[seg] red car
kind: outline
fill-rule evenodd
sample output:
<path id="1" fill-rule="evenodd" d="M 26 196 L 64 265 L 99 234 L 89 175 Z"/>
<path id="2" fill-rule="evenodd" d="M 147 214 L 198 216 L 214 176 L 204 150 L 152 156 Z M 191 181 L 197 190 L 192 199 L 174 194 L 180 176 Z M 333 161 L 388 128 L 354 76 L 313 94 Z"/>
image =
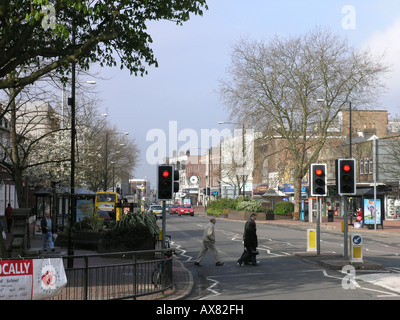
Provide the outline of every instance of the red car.
<path id="1" fill-rule="evenodd" d="M 183 205 L 181 205 L 178 211 L 178 214 L 179 216 L 184 215 L 189 215 L 194 216 L 194 210 L 191 205 L 187 204 Z"/>
<path id="2" fill-rule="evenodd" d="M 177 204 L 173 204 L 170 208 L 170 214 L 178 213 L 178 211 L 180 207 L 181 206 Z"/>

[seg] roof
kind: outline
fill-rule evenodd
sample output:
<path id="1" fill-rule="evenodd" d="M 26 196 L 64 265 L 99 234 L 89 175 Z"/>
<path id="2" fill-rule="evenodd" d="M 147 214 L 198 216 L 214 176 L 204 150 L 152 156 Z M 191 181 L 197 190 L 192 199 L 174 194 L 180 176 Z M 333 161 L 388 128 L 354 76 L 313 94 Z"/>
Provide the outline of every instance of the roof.
<path id="1" fill-rule="evenodd" d="M 85 188 L 75 188 L 74 191 L 75 196 L 93 196 L 97 193 L 92 191 Z M 50 195 L 54 192 L 53 191 L 51 187 L 47 187 L 45 188 L 40 190 L 34 193 L 35 196 L 46 196 Z M 70 188 L 68 187 L 56 187 L 56 191 L 57 195 L 70 195 Z"/>

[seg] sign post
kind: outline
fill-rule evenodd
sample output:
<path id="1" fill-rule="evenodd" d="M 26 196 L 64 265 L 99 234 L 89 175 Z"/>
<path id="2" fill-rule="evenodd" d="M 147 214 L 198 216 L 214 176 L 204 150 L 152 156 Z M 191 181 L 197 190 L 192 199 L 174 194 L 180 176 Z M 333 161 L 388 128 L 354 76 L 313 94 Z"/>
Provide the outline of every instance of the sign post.
<path id="1" fill-rule="evenodd" d="M 350 242 L 351 246 L 350 247 L 351 259 L 350 259 L 352 263 L 354 262 L 359 263 L 363 263 L 363 254 L 362 250 L 363 244 L 362 236 L 359 234 L 351 234 L 350 238 Z"/>

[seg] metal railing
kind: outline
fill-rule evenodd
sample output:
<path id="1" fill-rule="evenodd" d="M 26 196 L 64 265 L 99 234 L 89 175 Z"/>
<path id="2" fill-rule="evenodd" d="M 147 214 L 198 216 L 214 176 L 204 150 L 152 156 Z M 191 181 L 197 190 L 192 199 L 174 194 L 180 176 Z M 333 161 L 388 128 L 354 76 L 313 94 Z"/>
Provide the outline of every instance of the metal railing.
<path id="1" fill-rule="evenodd" d="M 136 299 L 140 297 L 149 296 L 164 292 L 172 288 L 173 284 L 172 269 L 172 253 L 171 249 L 160 249 L 158 250 L 134 251 L 84 255 L 63 256 L 65 267 L 69 259 L 73 259 L 72 268 L 65 268 L 67 278 L 67 284 L 59 294 L 51 299 L 56 300 L 102 300 L 125 299 Z"/>

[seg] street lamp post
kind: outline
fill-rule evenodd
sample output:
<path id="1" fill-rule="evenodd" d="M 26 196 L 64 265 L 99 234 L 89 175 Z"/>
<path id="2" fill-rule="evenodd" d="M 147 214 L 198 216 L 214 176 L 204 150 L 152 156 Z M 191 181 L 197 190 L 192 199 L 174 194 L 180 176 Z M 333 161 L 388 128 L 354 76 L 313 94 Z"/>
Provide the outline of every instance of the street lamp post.
<path id="1" fill-rule="evenodd" d="M 108 187 L 107 186 L 108 181 L 107 175 L 108 177 L 108 140 L 109 134 L 107 131 L 106 133 L 105 150 L 105 167 L 104 184 L 104 191 L 107 191 Z M 110 133 L 112 135 L 122 134 L 123 135 L 129 135 L 129 132 L 124 132 L 122 133 Z"/>
<path id="2" fill-rule="evenodd" d="M 242 146 L 243 166 L 245 166 L 245 125 L 246 124 L 242 123 Z M 243 167 L 242 177 L 243 191 L 243 197 L 245 197 L 245 181 L 246 181 L 244 172 L 245 172 Z M 218 124 L 233 124 L 240 125 L 240 123 L 229 122 L 219 121 Z"/>

